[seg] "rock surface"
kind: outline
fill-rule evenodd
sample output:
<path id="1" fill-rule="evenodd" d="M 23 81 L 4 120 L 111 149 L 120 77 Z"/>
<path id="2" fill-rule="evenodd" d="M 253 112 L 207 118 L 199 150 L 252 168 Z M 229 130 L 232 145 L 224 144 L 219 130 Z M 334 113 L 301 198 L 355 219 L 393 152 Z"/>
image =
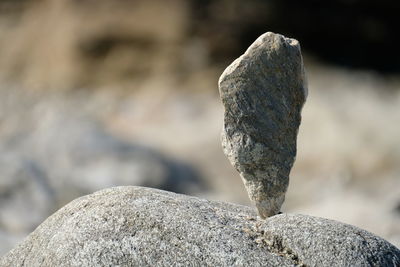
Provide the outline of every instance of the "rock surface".
<path id="1" fill-rule="evenodd" d="M 296 155 L 296 140 L 301 118 L 301 110 L 306 97 L 307 91 L 300 47 L 297 40 L 287 38 L 281 35 L 268 32 L 257 39 L 242 56 L 236 60 L 224 71 L 219 80 L 219 88 L 222 101 L 225 108 L 223 133 L 222 140 L 224 152 L 240 174 L 248 192 L 250 199 L 255 202 L 261 217 L 268 217 L 278 213 L 284 200 L 289 180 L 289 174 Z"/>
<path id="2" fill-rule="evenodd" d="M 153 189 L 138 187 L 118 187 L 101 191 L 75 200 L 50 217 L 43 223 L 23 242 L 0 260 L 0 266 L 157 266 L 167 266 L 173 263 L 177 266 L 295 266 L 303 265 L 336 266 L 395 266 L 400 264 L 400 251 L 388 242 L 365 231 L 352 226 L 329 220 L 302 215 L 294 215 L 282 214 L 263 220 L 258 219 L 250 208 L 221 202 L 213 202 L 196 198 Z"/>

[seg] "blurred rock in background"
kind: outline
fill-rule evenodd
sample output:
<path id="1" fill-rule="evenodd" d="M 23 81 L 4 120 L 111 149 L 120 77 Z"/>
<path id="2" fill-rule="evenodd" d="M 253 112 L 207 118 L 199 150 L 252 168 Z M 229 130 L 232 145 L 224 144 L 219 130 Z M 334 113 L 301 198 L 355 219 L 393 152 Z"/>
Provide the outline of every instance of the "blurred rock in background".
<path id="1" fill-rule="evenodd" d="M 309 97 L 303 111 L 303 121 L 299 133 L 297 161 L 293 170 L 284 211 L 303 213 L 335 219 L 364 228 L 400 246 L 400 125 L 400 103 L 399 54 L 394 53 L 396 42 L 390 41 L 396 27 L 391 13 L 395 10 L 394 3 L 363 1 L 338 1 L 322 6 L 314 1 L 295 3 L 288 1 L 235 0 L 191 1 L 65 0 L 5 0 L 0 3 L 0 254 L 4 253 L 59 207 L 78 196 L 109 186 L 128 185 L 149 186 L 208 198 L 245 204 L 250 204 L 238 174 L 223 155 L 220 140 L 223 111 L 218 95 L 217 80 L 224 68 L 237 57 L 261 34 L 267 31 L 275 31 L 298 39 L 302 45 L 309 81 Z"/>

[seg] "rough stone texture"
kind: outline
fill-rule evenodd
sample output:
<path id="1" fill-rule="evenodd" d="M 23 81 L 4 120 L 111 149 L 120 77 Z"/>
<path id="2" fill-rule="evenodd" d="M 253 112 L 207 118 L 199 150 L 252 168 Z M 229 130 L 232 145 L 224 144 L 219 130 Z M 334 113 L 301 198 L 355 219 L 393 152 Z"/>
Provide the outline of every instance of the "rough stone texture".
<path id="1" fill-rule="evenodd" d="M 296 140 L 301 118 L 300 113 L 307 94 L 301 53 L 299 44 L 297 40 L 287 38 L 281 35 L 268 32 L 257 39 L 242 56 L 237 59 L 224 71 L 219 80 L 219 88 L 222 101 L 225 108 L 224 124 L 222 138 L 224 152 L 241 175 L 251 200 L 255 202 L 261 217 L 268 217 L 278 213 L 284 200 L 289 180 L 289 174 L 296 155 Z"/>
<path id="2" fill-rule="evenodd" d="M 50 217 L 41 225 L 21 244 L 0 259 L 0 266 L 168 266 L 172 265 L 177 266 L 292 266 L 296 265 L 341 266 L 395 266 L 400 264 L 400 251 L 384 240 L 358 228 L 329 220 L 302 215 L 279 215 L 263 220 L 258 219 L 250 208 L 226 203 L 214 202 L 158 190 L 139 187 L 118 187 L 101 191 L 75 200 Z"/>
<path id="3" fill-rule="evenodd" d="M 400 251 L 394 246 L 362 229 L 335 221 L 316 217 L 301 215 L 284 214 L 272 218 L 259 227 L 258 231 L 263 233 L 263 237 L 269 245 L 283 249 L 287 248 L 291 255 L 298 255 L 303 262 L 310 266 L 398 266 L 400 263 Z"/>

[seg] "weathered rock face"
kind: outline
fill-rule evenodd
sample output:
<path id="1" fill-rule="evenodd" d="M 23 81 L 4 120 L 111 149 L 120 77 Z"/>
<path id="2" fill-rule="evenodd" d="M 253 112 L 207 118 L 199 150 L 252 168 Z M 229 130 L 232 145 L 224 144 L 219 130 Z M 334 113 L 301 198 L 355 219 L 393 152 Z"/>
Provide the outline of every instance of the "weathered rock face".
<path id="1" fill-rule="evenodd" d="M 75 200 L 50 217 L 31 234 L 24 242 L 0 259 L 0 266 L 170 266 L 172 262 L 177 266 L 292 266 L 296 265 L 343 266 L 371 266 L 394 266 L 400 264 L 400 251 L 384 240 L 356 227 L 324 219 L 301 215 L 278 215 L 265 220 L 259 220 L 250 208 L 226 203 L 214 202 L 158 190 L 138 187 L 118 187 L 101 191 Z"/>
<path id="2" fill-rule="evenodd" d="M 301 118 L 301 110 L 307 94 L 301 53 L 299 44 L 297 40 L 287 38 L 281 35 L 268 32 L 257 39 L 242 56 L 235 60 L 222 74 L 219 81 L 219 88 L 222 101 L 225 108 L 224 125 L 222 137 L 224 152 L 241 175 L 251 200 L 255 202 L 261 217 L 273 216 L 279 212 L 284 199 L 289 180 L 289 174 L 296 155 L 296 140 Z"/>

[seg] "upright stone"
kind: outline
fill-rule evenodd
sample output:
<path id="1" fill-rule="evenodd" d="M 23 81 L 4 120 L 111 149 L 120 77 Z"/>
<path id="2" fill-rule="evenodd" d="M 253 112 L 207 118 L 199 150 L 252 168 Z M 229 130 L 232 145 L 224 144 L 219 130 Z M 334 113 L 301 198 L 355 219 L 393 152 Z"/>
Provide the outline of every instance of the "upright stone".
<path id="1" fill-rule="evenodd" d="M 222 101 L 225 108 L 222 142 L 224 152 L 241 176 L 251 200 L 255 202 L 260 216 L 264 218 L 278 213 L 284 200 L 289 180 L 289 174 L 296 156 L 296 140 L 301 118 L 301 110 L 307 95 L 307 90 L 299 41 L 269 32 L 260 36 L 247 50 L 244 54 L 237 59 L 224 71 L 219 80 L 219 89 Z"/>

